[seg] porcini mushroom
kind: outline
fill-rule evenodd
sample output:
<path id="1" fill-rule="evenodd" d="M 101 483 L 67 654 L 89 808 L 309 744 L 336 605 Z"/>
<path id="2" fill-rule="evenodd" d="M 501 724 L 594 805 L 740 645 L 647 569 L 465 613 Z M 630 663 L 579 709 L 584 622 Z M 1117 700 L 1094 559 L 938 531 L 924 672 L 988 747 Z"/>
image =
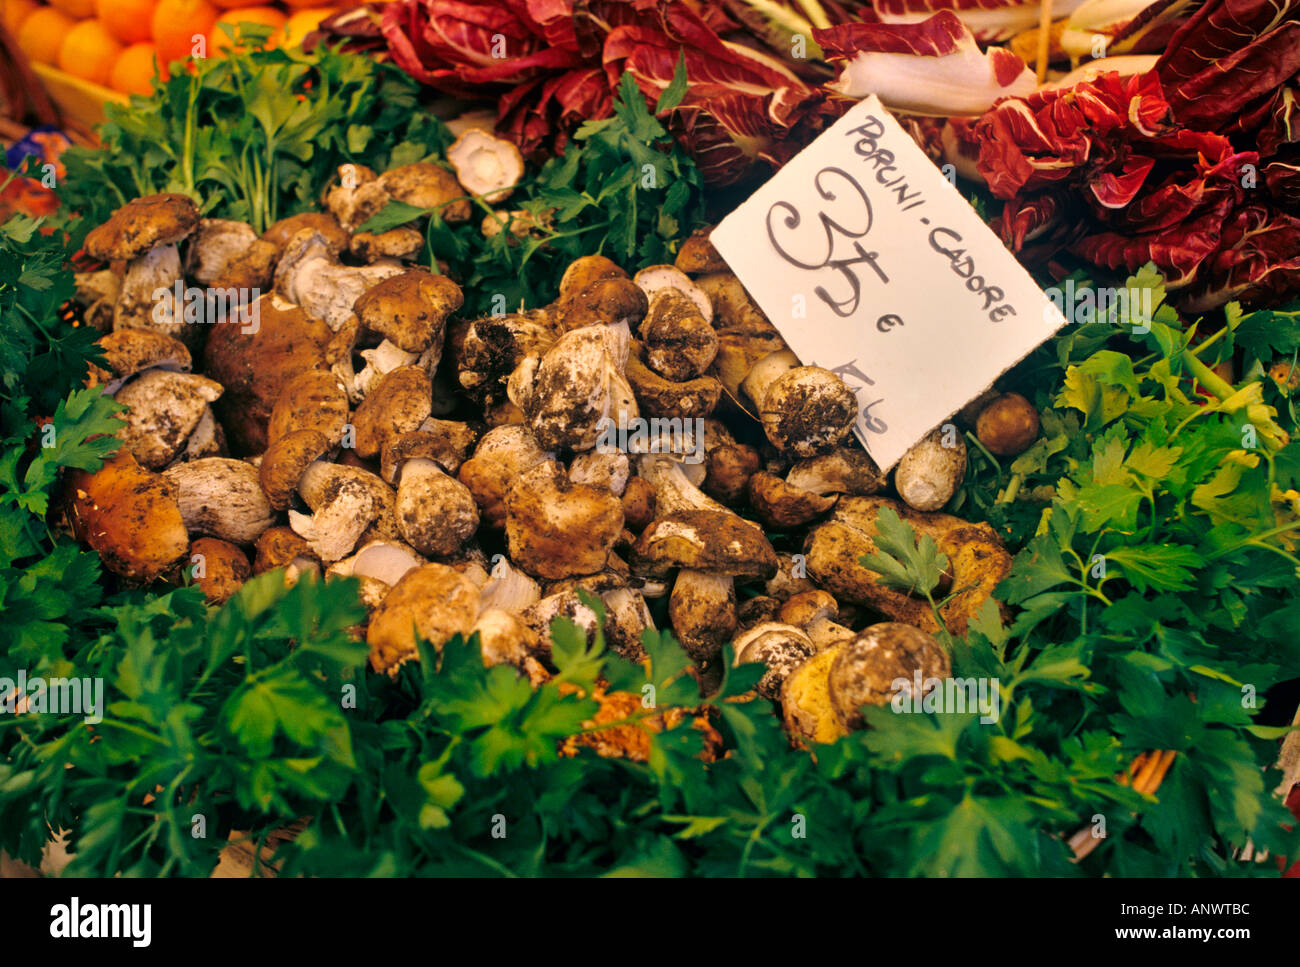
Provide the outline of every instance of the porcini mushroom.
<path id="1" fill-rule="evenodd" d="M 212 536 L 235 544 L 250 545 L 274 522 L 274 513 L 261 488 L 257 469 L 248 463 L 227 458 L 209 457 L 176 465 L 163 472 L 163 477 L 174 487 L 183 521 L 190 534 Z"/>
<path id="2" fill-rule="evenodd" d="M 553 461 L 542 461 L 521 474 L 508 490 L 505 497 L 507 539 L 512 560 L 531 575 L 551 579 L 594 573 L 604 567 L 610 552 L 622 529 L 623 517 L 621 502 L 608 491 L 570 482 L 562 467 Z"/>
<path id="3" fill-rule="evenodd" d="M 417 637 L 426 640 L 438 650 L 455 635 L 469 637 L 479 613 L 479 591 L 471 582 L 452 567 L 437 563 L 429 563 L 410 571 L 392 588 L 371 617 L 366 636 L 370 651 L 371 666 L 378 672 L 394 675 L 403 663 L 418 656 Z"/>
<path id="4" fill-rule="evenodd" d="M 471 129 L 464 132 L 446 152 L 447 160 L 455 170 L 457 180 L 471 194 L 483 197 L 488 204 L 499 204 L 507 199 L 524 174 L 524 162 L 519 150 L 515 145 L 480 129 Z"/>
<path id="5" fill-rule="evenodd" d="M 756 407 L 769 441 L 779 449 L 796 457 L 810 457 L 833 448 L 849 434 L 857 417 L 857 401 L 853 393 L 838 376 L 820 367 L 799 365 L 796 357 L 787 350 L 773 354 L 759 361 L 745 378 L 743 388 Z"/>
<path id="6" fill-rule="evenodd" d="M 845 643 L 837 652 L 828 672 L 828 691 L 836 716 L 844 727 L 851 730 L 861 728 L 864 722 L 861 710 L 864 705 L 885 705 L 903 687 L 911 689 L 918 674 L 927 690 L 934 681 L 951 677 L 951 662 L 945 649 L 933 636 L 911 625 L 894 622 L 885 622 L 870 626 Z"/>

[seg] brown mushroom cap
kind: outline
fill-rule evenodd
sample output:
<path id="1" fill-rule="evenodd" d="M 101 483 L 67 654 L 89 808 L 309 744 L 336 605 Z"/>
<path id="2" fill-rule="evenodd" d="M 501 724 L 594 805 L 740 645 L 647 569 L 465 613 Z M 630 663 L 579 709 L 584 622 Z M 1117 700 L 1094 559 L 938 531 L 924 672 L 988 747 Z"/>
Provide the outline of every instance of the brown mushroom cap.
<path id="1" fill-rule="evenodd" d="M 901 679 L 912 685 L 916 671 L 920 673 L 924 685 L 926 679 L 943 679 L 951 676 L 951 660 L 942 645 L 931 635 L 913 626 L 895 622 L 885 622 L 868 627 L 842 646 L 831 665 L 828 677 L 829 693 L 836 715 L 843 726 L 852 730 L 863 726 L 862 705 L 886 705 L 897 691 L 895 684 Z"/>
<path id="2" fill-rule="evenodd" d="M 829 453 L 802 460 L 794 465 L 786 477 L 786 482 L 792 486 L 823 495 L 846 494 L 861 496 L 875 494 L 884 488 L 886 477 L 864 449 L 850 447 L 839 447 Z"/>
<path id="3" fill-rule="evenodd" d="M 352 254 L 363 261 L 370 262 L 383 258 L 407 259 L 416 256 L 423 247 L 425 238 L 422 232 L 409 226 L 400 226 L 381 233 L 357 232 L 352 237 L 350 247 Z"/>
<path id="4" fill-rule="evenodd" d="M 790 369 L 775 379 L 765 394 L 760 406 L 763 425 L 769 440 L 780 449 L 799 457 L 810 457 L 833 448 L 850 433 L 857 417 L 857 404 L 855 395 L 838 376 L 820 367 L 802 366 Z"/>
<path id="5" fill-rule="evenodd" d="M 466 450 L 472 443 L 472 436 L 462 448 L 446 434 L 416 430 L 388 438 L 381 450 L 381 477 L 390 484 L 395 484 L 402 463 L 409 459 L 428 459 L 437 463 L 449 474 L 455 473 L 460 466 Z"/>
<path id="6" fill-rule="evenodd" d="M 178 243 L 187 237 L 197 228 L 200 218 L 197 206 L 188 196 L 174 193 L 151 195 L 136 199 L 116 210 L 107 222 L 92 230 L 86 237 L 85 248 L 90 256 L 103 261 L 134 260 L 157 246 Z"/>
<path id="7" fill-rule="evenodd" d="M 630 279 L 628 273 L 609 258 L 601 255 L 589 255 L 578 258 L 567 267 L 560 280 L 559 289 L 560 300 L 563 301 L 587 288 L 597 281 L 604 279 Z"/>
<path id="8" fill-rule="evenodd" d="M 393 168 L 379 177 L 379 184 L 395 200 L 422 209 L 440 209 L 443 219 L 450 223 L 467 221 L 473 211 L 471 201 L 465 197 L 466 192 L 451 172 L 434 163 L 420 162 Z"/>
<path id="9" fill-rule="evenodd" d="M 237 453 L 263 453 L 267 444 L 267 426 L 272 409 L 286 384 L 298 374 L 324 366 L 324 350 L 333 335 L 326 324 L 309 316 L 299 308 L 266 294 L 255 303 L 260 325 L 255 333 L 241 332 L 242 326 L 224 325 L 211 327 L 204 355 L 205 373 L 225 387 L 225 393 L 215 408 Z"/>
<path id="10" fill-rule="evenodd" d="M 1032 445 L 1038 436 L 1040 425 L 1038 412 L 1024 396 L 1013 392 L 998 397 L 980 412 L 976 422 L 976 434 L 981 443 L 993 453 L 999 456 L 1013 456 L 1022 453 Z"/>
<path id="11" fill-rule="evenodd" d="M 724 503 L 735 504 L 747 495 L 751 477 L 761 468 L 761 460 L 758 451 L 746 444 L 733 444 L 727 443 L 708 449 L 706 459 L 706 475 L 701 489 L 710 496 Z"/>
<path id="12" fill-rule="evenodd" d="M 114 377 L 123 378 L 153 367 L 165 368 L 188 373 L 192 367 L 191 354 L 184 344 L 176 339 L 156 331 L 132 328 L 117 330 L 100 337 L 96 342 L 103 351 L 107 369 Z"/>
<path id="13" fill-rule="evenodd" d="M 464 298 L 461 288 L 446 276 L 436 275 L 423 269 L 414 269 L 382 281 L 368 290 L 354 303 L 354 311 L 366 328 L 378 333 L 406 352 L 421 353 L 436 343 L 440 346 L 443 339 L 447 317 L 462 307 Z"/>
<path id="14" fill-rule="evenodd" d="M 175 459 L 209 410 L 209 405 L 221 396 L 221 385 L 198 374 L 176 372 L 157 368 L 148 370 L 126 383 L 115 395 L 115 400 L 128 408 L 122 416 L 126 423 L 117 436 L 142 465 L 150 469 L 160 469 Z"/>
<path id="15" fill-rule="evenodd" d="M 562 329 L 566 331 L 597 324 L 611 325 L 626 322 L 634 329 L 645 316 L 650 306 L 646 295 L 634 282 L 624 277 L 601 278 L 559 302 L 555 309 Z"/>
<path id="16" fill-rule="evenodd" d="M 331 445 L 336 445 L 343 437 L 349 414 L 349 402 L 345 390 L 336 376 L 324 370 L 307 370 L 286 382 L 270 414 L 267 433 L 268 444 L 273 446 L 279 439 L 292 432 L 302 430 L 314 430 L 324 435 Z"/>
<path id="17" fill-rule="evenodd" d="M 432 384 L 426 372 L 417 366 L 402 366 L 392 370 L 381 378 L 358 407 L 354 415 L 355 449 L 358 456 L 368 459 L 378 455 L 385 441 L 391 437 L 415 431 L 432 412 Z"/>
<path id="18" fill-rule="evenodd" d="M 511 558 L 517 566 L 534 576 L 551 579 L 595 573 L 605 566 L 612 548 L 623 529 L 622 503 L 608 491 L 571 482 L 560 465 L 549 459 L 520 474 L 505 495 L 506 531 Z"/>
<path id="19" fill-rule="evenodd" d="M 392 589 L 372 615 L 367 634 L 371 665 L 376 671 L 394 674 L 403 662 L 418 657 L 417 637 L 427 640 L 438 650 L 455 635 L 469 636 L 479 612 L 479 593 L 474 584 L 454 569 L 442 564 L 430 563 L 409 571 Z"/>
<path id="20" fill-rule="evenodd" d="M 263 456 L 259 469 L 259 477 L 262 488 L 272 508 L 282 511 L 289 506 L 294 492 L 306 468 L 330 449 L 330 440 L 323 434 L 311 428 L 289 432 L 275 441 Z"/>
<path id="21" fill-rule="evenodd" d="M 162 476 L 141 468 L 130 454 L 124 451 L 106 461 L 100 470 L 92 474 L 82 470 L 69 470 L 66 480 L 69 520 L 77 537 L 97 552 L 108 570 L 129 579 L 147 581 L 155 579 L 182 561 L 189 546 L 189 539 L 178 502 L 175 488 Z"/>
<path id="22" fill-rule="evenodd" d="M 633 552 L 641 573 L 660 577 L 676 567 L 736 577 L 770 578 L 779 567 L 776 552 L 761 530 L 753 524 L 731 513 L 703 510 L 686 510 L 668 514 L 651 523 L 638 540 Z"/>
<path id="23" fill-rule="evenodd" d="M 331 249 L 337 252 L 349 251 L 350 245 L 350 235 L 331 214 L 323 212 L 309 212 L 288 217 L 275 222 L 262 234 L 262 240 L 270 243 L 275 246 L 276 260 L 282 254 L 289 241 L 302 230 L 311 230 L 321 235 Z"/>
<path id="24" fill-rule="evenodd" d="M 674 262 L 676 268 L 689 275 L 727 272 L 728 268 L 725 262 L 710 241 L 710 236 L 713 230 L 711 225 L 696 230 L 682 245 Z"/>
<path id="25" fill-rule="evenodd" d="M 626 526 L 634 532 L 640 532 L 653 521 L 655 514 L 655 493 L 654 486 L 642 476 L 633 476 L 628 481 L 621 498 L 624 512 Z"/>
<path id="26" fill-rule="evenodd" d="M 199 572 L 194 577 L 195 582 L 203 592 L 208 603 L 212 605 L 221 605 L 236 593 L 251 574 L 248 558 L 239 547 L 227 541 L 204 536 L 194 541 L 190 549 L 190 561 Z"/>
<path id="27" fill-rule="evenodd" d="M 824 619 L 834 621 L 838 616 L 838 604 L 832 595 L 822 590 L 810 590 L 793 595 L 783 604 L 779 613 L 781 621 L 804 629 L 813 622 Z"/>
<path id="28" fill-rule="evenodd" d="M 256 554 L 253 566 L 254 574 L 261 574 L 273 569 L 287 566 L 298 559 L 317 560 L 306 540 L 287 526 L 276 526 L 267 529 L 260 535 L 255 543 Z"/>
<path id="29" fill-rule="evenodd" d="M 258 239 L 230 259 L 211 283 L 212 289 L 227 289 L 269 291 L 272 285 L 275 265 L 279 252 L 275 245 L 263 239 Z"/>
<path id="30" fill-rule="evenodd" d="M 802 526 L 831 509 L 835 502 L 835 496 L 824 496 L 792 486 L 779 477 L 764 470 L 751 475 L 748 484 L 748 492 L 750 503 L 759 518 L 770 527 L 781 529 Z"/>

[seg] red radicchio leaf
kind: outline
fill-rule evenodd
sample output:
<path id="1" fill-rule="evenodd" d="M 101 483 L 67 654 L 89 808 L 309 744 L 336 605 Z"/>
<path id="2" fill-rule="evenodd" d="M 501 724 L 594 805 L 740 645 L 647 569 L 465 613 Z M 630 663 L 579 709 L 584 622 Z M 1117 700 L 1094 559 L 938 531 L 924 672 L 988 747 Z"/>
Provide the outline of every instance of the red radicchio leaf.
<path id="1" fill-rule="evenodd" d="M 874 0 L 873 8 L 880 21 L 889 24 L 903 24 L 919 22 L 940 11 L 950 11 L 967 23 L 976 40 L 984 44 L 1007 40 L 1038 23 L 1040 16 L 1040 4 L 1023 0 Z M 1070 13 L 1080 4 L 1081 0 L 1062 0 L 1053 6 L 1054 16 L 1059 18 Z"/>
<path id="2" fill-rule="evenodd" d="M 706 181 L 714 185 L 733 184 L 748 177 L 758 160 L 778 161 L 799 148 L 800 137 L 793 131 L 817 119 L 821 95 L 769 56 L 752 49 L 722 41 L 703 20 L 682 4 L 664 3 L 659 6 L 660 22 L 655 28 L 633 25 L 615 28 L 606 40 L 603 57 L 608 82 L 614 86 L 625 71 L 630 72 L 644 95 L 653 103 L 672 81 L 680 58 L 684 55 L 689 86 L 681 105 L 672 111 L 668 121 L 683 146 L 693 154 Z"/>
<path id="3" fill-rule="evenodd" d="M 1300 219 L 1270 209 L 1262 205 L 1252 205 L 1237 210 L 1224 224 L 1220 247 L 1203 271 L 1204 284 L 1183 305 L 1190 312 L 1206 312 L 1234 299 L 1256 304 L 1280 302 L 1300 288 Z"/>
<path id="4" fill-rule="evenodd" d="M 1268 96 L 1283 83 L 1300 74 L 1300 0 L 1210 0 L 1194 14 L 1172 38 L 1156 69 L 1167 91 L 1176 117 L 1182 123 L 1199 130 L 1222 130 L 1251 105 Z"/>

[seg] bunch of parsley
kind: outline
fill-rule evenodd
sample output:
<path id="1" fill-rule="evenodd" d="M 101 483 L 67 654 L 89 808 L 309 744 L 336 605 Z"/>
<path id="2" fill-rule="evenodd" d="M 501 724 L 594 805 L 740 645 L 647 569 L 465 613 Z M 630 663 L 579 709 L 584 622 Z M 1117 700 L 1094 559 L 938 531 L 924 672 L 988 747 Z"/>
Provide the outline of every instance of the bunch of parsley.
<path id="1" fill-rule="evenodd" d="M 271 28 L 240 25 L 239 42 L 246 49 L 221 58 L 194 59 L 190 68 L 158 83 L 151 97 L 133 95 L 127 105 L 107 105 L 98 148 L 70 148 L 62 159 L 68 171 L 58 194 L 82 233 L 105 220 L 114 209 L 135 198 L 159 192 L 179 192 L 195 198 L 205 215 L 248 222 L 259 234 L 281 217 L 319 209 L 321 192 L 344 162 L 362 164 L 378 171 L 436 156 L 452 141 L 444 125 L 419 107 L 419 85 L 398 68 L 318 45 L 311 53 L 289 48 L 263 49 Z"/>
<path id="2" fill-rule="evenodd" d="M 557 296 L 560 277 L 571 262 L 585 255 L 602 254 L 631 270 L 672 261 L 683 240 L 703 223 L 702 177 L 693 162 L 654 116 L 678 105 L 686 90 L 685 66 L 680 64 L 674 82 L 662 93 L 653 114 L 631 75 L 623 76 L 611 118 L 584 123 L 563 152 L 522 181 L 507 204 L 527 216 L 535 228 L 521 239 L 508 231 L 510 219 L 476 198 L 479 214 L 467 224 L 450 226 L 437 215 L 393 201 L 362 227 L 365 231 L 384 231 L 429 215 L 425 260 L 431 267 L 443 263 L 466 292 L 466 313 L 480 315 L 548 304 Z M 490 238 L 484 235 L 483 222 L 495 219 L 502 230 Z"/>

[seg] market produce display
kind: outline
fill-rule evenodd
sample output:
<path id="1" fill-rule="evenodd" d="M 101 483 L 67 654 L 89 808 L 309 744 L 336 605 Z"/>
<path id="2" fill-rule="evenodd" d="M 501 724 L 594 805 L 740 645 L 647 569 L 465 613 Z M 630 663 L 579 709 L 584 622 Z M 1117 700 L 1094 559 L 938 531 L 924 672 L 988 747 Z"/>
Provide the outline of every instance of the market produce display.
<path id="1" fill-rule="evenodd" d="M 1230 0 L 1190 4 L 1061 4 L 1045 38 L 1038 4 L 683 2 L 450 2 L 402 0 L 319 13 L 305 47 L 285 10 L 158 1 L 152 34 L 105 3 L 76 30 L 165 51 L 158 27 L 206 19 L 214 56 L 176 48 L 127 105 L 108 105 L 98 144 L 61 153 L 56 212 L 0 224 L 0 597 L 11 636 L 0 660 L 0 849 L 51 874 L 209 876 L 231 844 L 276 848 L 254 872 L 320 876 L 441 874 L 1277 876 L 1300 855 L 1292 723 L 1300 665 L 1300 442 L 1295 442 L 1300 324 L 1295 101 L 1300 7 Z M 884 470 L 852 433 L 865 403 L 839 373 L 802 361 L 737 276 L 709 235 L 737 204 L 866 94 L 876 94 L 1064 310 L 1068 324 Z M 30 58 L 44 57 L 42 20 L 74 12 L 4 5 Z M 84 681 L 93 709 L 58 707 L 53 680 Z"/>

